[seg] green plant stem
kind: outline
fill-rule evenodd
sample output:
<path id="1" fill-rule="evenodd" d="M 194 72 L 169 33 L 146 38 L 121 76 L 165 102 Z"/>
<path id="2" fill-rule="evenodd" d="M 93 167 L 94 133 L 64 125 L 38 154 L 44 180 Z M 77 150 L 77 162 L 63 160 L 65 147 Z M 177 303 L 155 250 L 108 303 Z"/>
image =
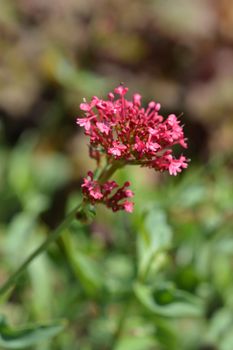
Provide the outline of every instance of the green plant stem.
<path id="1" fill-rule="evenodd" d="M 8 291 L 10 287 L 14 284 L 32 261 L 37 257 L 44 251 L 46 250 L 50 243 L 55 242 L 62 232 L 72 221 L 75 217 L 78 219 L 76 215 L 78 211 L 82 211 L 87 203 L 83 202 L 77 206 L 63 221 L 54 231 L 52 231 L 43 243 L 29 255 L 29 256 L 19 267 L 8 279 L 0 288 L 0 295 Z M 97 178 L 98 181 L 103 183 L 110 178 L 115 171 L 123 166 L 123 163 L 115 162 L 105 167 L 103 170 L 102 170 Z M 81 215 L 80 218 L 81 221 Z"/>
<path id="2" fill-rule="evenodd" d="M 100 174 L 97 180 L 101 183 L 103 183 L 109 179 L 113 174 L 115 172 L 119 169 L 125 165 L 126 164 L 118 161 L 116 161 L 114 162 L 103 169 L 103 170 Z"/>
<path id="3" fill-rule="evenodd" d="M 37 257 L 44 251 L 46 250 L 50 243 L 51 243 L 57 240 L 57 239 L 65 228 L 70 224 L 75 217 L 77 211 L 82 205 L 83 204 L 79 204 L 74 210 L 70 212 L 60 225 L 53 231 L 48 236 L 44 242 L 36 249 L 32 252 L 29 256 L 20 266 L 8 279 L 0 288 L 0 295 L 3 294 L 8 291 L 8 290 L 18 279 L 32 261 Z"/>

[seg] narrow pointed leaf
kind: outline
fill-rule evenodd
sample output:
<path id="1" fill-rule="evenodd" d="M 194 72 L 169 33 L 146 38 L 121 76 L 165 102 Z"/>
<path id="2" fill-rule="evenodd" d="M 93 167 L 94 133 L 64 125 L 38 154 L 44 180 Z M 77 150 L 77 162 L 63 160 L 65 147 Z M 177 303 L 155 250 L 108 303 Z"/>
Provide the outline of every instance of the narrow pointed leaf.
<path id="1" fill-rule="evenodd" d="M 64 328 L 64 322 L 57 322 L 49 324 L 35 325 L 29 325 L 21 328 L 12 328 L 8 325 L 3 316 L 1 316 L 0 323 L 0 348 L 9 349 L 24 349 L 40 342 L 46 340 L 55 336 L 61 332 Z"/>
<path id="2" fill-rule="evenodd" d="M 137 283 L 134 287 L 134 291 L 136 296 L 142 305 L 149 311 L 157 315 L 167 317 L 200 317 L 202 314 L 202 308 L 201 301 L 188 293 L 180 290 L 173 289 L 166 292 L 166 300 L 163 304 L 158 301 L 155 296 L 155 291 L 151 288 L 141 284 Z"/>

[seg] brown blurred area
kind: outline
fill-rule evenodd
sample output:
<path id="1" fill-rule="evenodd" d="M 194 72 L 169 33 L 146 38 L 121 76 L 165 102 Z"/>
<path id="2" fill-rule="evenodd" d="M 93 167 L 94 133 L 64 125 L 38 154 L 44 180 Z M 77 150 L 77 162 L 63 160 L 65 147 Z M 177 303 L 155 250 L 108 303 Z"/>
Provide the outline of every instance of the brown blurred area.
<path id="1" fill-rule="evenodd" d="M 38 131 L 46 147 L 68 148 L 76 142 L 77 129 L 75 125 L 75 117 L 79 112 L 79 104 L 84 96 L 88 98 L 93 95 L 103 96 L 121 82 L 129 86 L 131 93 L 137 91 L 143 94 L 145 102 L 153 99 L 161 103 L 163 113 L 184 113 L 183 119 L 190 142 L 189 156 L 202 162 L 214 154 L 227 154 L 232 150 L 233 138 L 233 2 L 229 0 L 149 0 L 143 1 L 133 0 L 65 0 L 21 0 L 15 1 L 1 0 L 0 21 L 0 117 L 2 122 L 4 141 L 10 145 L 14 145 L 25 130 L 34 129 Z"/>

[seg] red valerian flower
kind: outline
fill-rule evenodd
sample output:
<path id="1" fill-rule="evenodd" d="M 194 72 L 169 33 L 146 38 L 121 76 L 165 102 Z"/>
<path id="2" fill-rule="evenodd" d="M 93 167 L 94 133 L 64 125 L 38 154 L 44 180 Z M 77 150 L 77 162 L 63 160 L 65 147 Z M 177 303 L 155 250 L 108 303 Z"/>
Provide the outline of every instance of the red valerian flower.
<path id="1" fill-rule="evenodd" d="M 90 139 L 90 156 L 96 160 L 98 165 L 104 156 L 108 164 L 118 163 L 122 166 L 127 164 L 132 165 L 136 164 L 154 169 L 158 171 L 168 171 L 170 175 L 176 175 L 186 168 L 188 160 L 182 154 L 178 159 L 173 156 L 172 151 L 172 147 L 177 144 L 184 148 L 187 148 L 186 138 L 184 136 L 183 128 L 179 119 L 175 114 L 171 114 L 165 119 L 159 112 L 161 107 L 159 103 L 151 101 L 145 109 L 141 105 L 141 95 L 137 93 L 133 95 L 132 101 L 125 98 L 128 88 L 121 85 L 114 90 L 114 93 L 110 92 L 106 101 L 94 96 L 89 104 L 86 100 L 79 107 L 85 113 L 85 118 L 77 118 L 77 124 L 85 128 L 85 133 Z M 100 201 L 104 202 L 103 185 L 96 183 L 98 181 L 94 179 L 87 189 L 87 182 L 84 181 L 83 190 L 91 201 Z M 132 205 L 127 203 L 119 208 L 128 211 L 132 211 Z M 111 201 L 105 205 L 115 208 Z M 115 94 L 119 96 L 115 99 Z"/>

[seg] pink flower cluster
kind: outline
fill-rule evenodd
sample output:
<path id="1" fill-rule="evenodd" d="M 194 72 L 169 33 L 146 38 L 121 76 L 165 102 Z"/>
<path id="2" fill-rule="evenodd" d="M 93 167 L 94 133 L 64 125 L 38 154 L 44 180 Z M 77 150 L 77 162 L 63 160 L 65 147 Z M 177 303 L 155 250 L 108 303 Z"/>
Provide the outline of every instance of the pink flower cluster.
<path id="1" fill-rule="evenodd" d="M 109 208 L 110 208 L 115 212 L 119 210 L 124 210 L 128 212 L 133 212 L 133 203 L 126 199 L 133 197 L 133 192 L 129 189 L 126 188 L 130 186 L 130 182 L 126 182 L 123 186 L 119 188 L 118 184 L 114 181 L 108 181 L 103 184 L 98 183 L 93 177 L 93 174 L 90 170 L 88 173 L 88 177 L 84 179 L 84 183 L 81 185 L 84 197 L 91 203 L 93 204 L 97 203 L 101 203 L 105 204 Z"/>
<path id="2" fill-rule="evenodd" d="M 124 97 L 128 90 L 126 87 L 120 86 L 113 91 L 121 98 L 114 100 L 114 93 L 109 93 L 107 101 L 94 96 L 90 103 L 85 102 L 81 103 L 80 107 L 85 113 L 85 118 L 78 118 L 76 123 L 85 128 L 85 134 L 90 137 L 90 155 L 98 161 L 102 153 L 106 154 L 110 158 L 125 161 L 126 164 L 137 164 L 150 167 L 160 171 L 168 170 L 171 175 L 177 175 L 182 169 L 187 167 L 187 159 L 183 156 L 177 159 L 173 157 L 171 147 L 178 143 L 185 148 L 187 147 L 186 141 L 180 121 L 174 114 L 170 114 L 166 120 L 159 114 L 160 104 L 153 101 L 151 101 L 146 109 L 141 107 L 141 95 L 137 94 L 133 94 L 133 100 L 129 101 Z"/>
<path id="3" fill-rule="evenodd" d="M 98 165 L 102 156 L 106 157 L 108 164 L 116 162 L 122 165 L 127 164 L 137 164 L 151 168 L 160 171 L 169 171 L 170 175 L 176 175 L 182 171 L 182 169 L 187 168 L 187 159 L 182 154 L 179 158 L 175 158 L 172 153 L 172 147 L 177 144 L 187 149 L 186 139 L 184 136 L 183 128 L 177 116 L 171 113 L 166 119 L 159 113 L 161 104 L 151 101 L 145 109 L 141 105 L 141 97 L 138 93 L 134 94 L 132 100 L 128 100 L 124 97 L 129 89 L 121 85 L 114 90 L 115 93 L 109 92 L 107 101 L 94 96 L 89 104 L 86 100 L 79 107 L 85 113 L 85 117 L 81 118 L 77 118 L 77 124 L 85 128 L 85 133 L 90 139 L 90 156 L 96 160 Z M 108 200 L 105 193 L 104 185 L 99 185 L 89 174 L 90 179 L 84 181 L 83 188 L 85 194 L 92 202 L 99 201 L 104 201 L 109 206 L 118 210 L 123 207 L 115 207 Z M 131 206 L 126 209 L 128 204 L 122 208 L 131 211 Z M 114 93 L 119 96 L 116 99 Z"/>

